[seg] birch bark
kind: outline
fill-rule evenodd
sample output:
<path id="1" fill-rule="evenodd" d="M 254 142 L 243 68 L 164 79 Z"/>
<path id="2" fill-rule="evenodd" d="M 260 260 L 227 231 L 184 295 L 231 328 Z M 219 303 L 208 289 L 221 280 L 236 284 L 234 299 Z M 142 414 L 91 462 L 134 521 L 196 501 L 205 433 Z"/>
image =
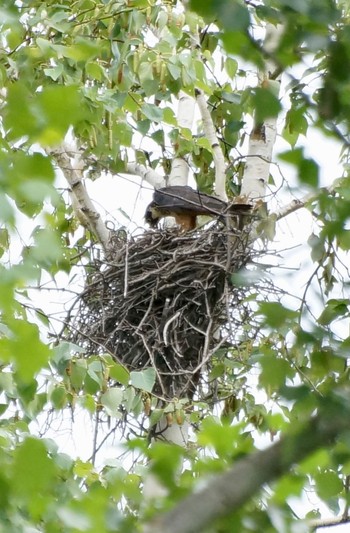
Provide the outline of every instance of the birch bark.
<path id="1" fill-rule="evenodd" d="M 65 142 L 57 148 L 49 151 L 55 160 L 59 168 L 63 174 L 69 185 L 69 192 L 71 199 L 73 209 L 80 222 L 95 235 L 101 244 L 105 252 L 107 251 L 110 243 L 110 233 L 96 208 L 90 198 L 83 182 L 83 173 L 85 166 L 84 161 L 74 139 L 69 142 Z"/>
<path id="2" fill-rule="evenodd" d="M 221 149 L 220 144 L 215 129 L 212 118 L 209 111 L 207 102 L 203 92 L 199 91 L 198 92 L 196 100 L 201 114 L 204 132 L 212 147 L 215 170 L 215 179 L 214 190 L 216 195 L 220 198 L 225 201 L 227 200 L 226 189 L 226 165 L 224 155 Z"/>
<path id="3" fill-rule="evenodd" d="M 258 124 L 254 119 L 254 125 L 250 137 L 247 160 L 242 182 L 241 195 L 252 201 L 265 200 L 274 144 L 276 139 L 277 129 L 277 117 L 271 117 L 262 124 Z M 264 70 L 259 73 L 260 84 L 265 87 L 269 87 L 275 94 L 279 94 L 281 75 L 279 74 L 275 77 L 277 66 L 272 59 L 267 59 Z M 278 46 L 282 30 L 282 26 L 275 26 L 268 24 L 266 28 L 266 34 L 264 43 L 264 47 L 268 55 L 271 57 Z"/>
<path id="4" fill-rule="evenodd" d="M 156 434 L 159 435 L 161 440 L 184 447 L 187 446 L 189 434 L 189 425 L 186 419 L 180 427 L 175 421 L 169 426 L 164 415 L 156 426 Z M 195 102 L 193 98 L 182 92 L 181 91 L 179 99 L 177 114 L 177 120 L 179 128 L 187 128 L 191 130 L 193 126 Z M 167 185 L 171 186 L 176 185 L 187 185 L 188 182 L 189 168 L 187 161 L 181 157 L 175 157 L 172 162 L 172 166 Z M 161 482 L 158 477 L 151 473 L 145 477 L 143 492 L 146 504 L 159 498 L 163 497 L 167 494 L 167 490 Z M 171 226 L 174 222 L 174 218 L 166 218 L 166 225 Z"/>

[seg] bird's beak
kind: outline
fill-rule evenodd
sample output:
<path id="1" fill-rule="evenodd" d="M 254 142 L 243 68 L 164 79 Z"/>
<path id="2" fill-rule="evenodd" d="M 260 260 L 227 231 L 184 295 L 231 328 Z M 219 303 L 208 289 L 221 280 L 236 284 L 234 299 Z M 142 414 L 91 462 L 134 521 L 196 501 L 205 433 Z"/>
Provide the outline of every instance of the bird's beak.
<path id="1" fill-rule="evenodd" d="M 155 229 L 159 220 L 159 217 L 155 216 L 155 215 L 153 212 L 153 208 L 152 203 L 148 205 L 144 216 L 145 221 L 151 228 Z"/>

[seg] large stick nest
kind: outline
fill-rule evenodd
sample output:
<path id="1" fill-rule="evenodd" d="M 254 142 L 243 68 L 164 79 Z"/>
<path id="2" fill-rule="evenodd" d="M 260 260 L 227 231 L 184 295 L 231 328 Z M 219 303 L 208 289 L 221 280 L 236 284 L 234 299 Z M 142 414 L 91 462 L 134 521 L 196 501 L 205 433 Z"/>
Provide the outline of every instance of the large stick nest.
<path id="1" fill-rule="evenodd" d="M 240 270 L 250 260 L 250 250 L 248 245 L 249 227 L 243 230 L 229 229 L 219 222 L 207 229 L 183 234 L 174 229 L 170 230 L 148 231 L 137 237 L 123 237 L 117 233 L 114 239 L 113 251 L 106 261 L 96 261 L 91 265 L 92 273 L 87 280 L 68 325 L 72 331 L 71 340 L 85 348 L 87 354 L 109 352 L 130 370 L 139 370 L 149 367 L 155 368 L 157 379 L 155 392 L 165 398 L 193 396 L 200 376 L 215 351 L 233 341 L 231 333 L 245 320 L 237 310 L 245 295 L 243 290 L 232 283 L 232 274 Z"/>

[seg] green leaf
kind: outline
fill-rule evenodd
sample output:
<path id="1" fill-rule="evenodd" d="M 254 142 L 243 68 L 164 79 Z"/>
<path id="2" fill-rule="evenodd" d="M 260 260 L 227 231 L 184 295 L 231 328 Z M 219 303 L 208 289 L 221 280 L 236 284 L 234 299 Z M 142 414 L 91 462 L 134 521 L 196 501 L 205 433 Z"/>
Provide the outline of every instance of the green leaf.
<path id="1" fill-rule="evenodd" d="M 262 371 L 259 377 L 259 382 L 261 386 L 265 388 L 269 393 L 272 390 L 278 390 L 281 386 L 285 384 L 286 380 L 292 373 L 289 362 L 283 359 L 275 357 L 277 355 L 263 355 L 260 360 Z"/>
<path id="2" fill-rule="evenodd" d="M 34 399 L 34 397 L 38 391 L 38 384 L 36 380 L 34 379 L 31 380 L 26 382 L 22 382 L 16 375 L 17 388 L 18 394 L 24 403 L 27 404 Z"/>
<path id="3" fill-rule="evenodd" d="M 314 160 L 310 159 L 303 159 L 299 166 L 299 180 L 303 183 L 316 188 L 319 184 L 319 166 Z"/>
<path id="4" fill-rule="evenodd" d="M 119 414 L 120 405 L 122 401 L 123 397 L 123 390 L 119 388 L 115 387 L 106 391 L 101 397 L 101 403 L 105 408 L 108 415 L 115 417 Z"/>
<path id="5" fill-rule="evenodd" d="M 1 372 L 0 375 L 0 389 L 4 392 L 5 392 L 8 397 L 13 399 L 17 397 L 17 390 L 14 381 L 14 377 L 12 373 L 8 372 Z"/>
<path id="6" fill-rule="evenodd" d="M 118 122 L 113 130 L 113 132 L 115 136 L 120 144 L 127 147 L 131 146 L 132 138 L 132 128 L 125 122 Z"/>
<path id="7" fill-rule="evenodd" d="M 147 392 L 152 392 L 153 387 L 155 383 L 156 374 L 154 368 L 148 368 L 141 371 L 132 371 L 130 374 L 130 382 L 133 387 L 138 388 Z"/>
<path id="8" fill-rule="evenodd" d="M 98 63 L 94 62 L 88 62 L 85 66 L 86 72 L 89 77 L 98 81 L 102 81 L 104 77 L 104 71 L 103 69 Z"/>
<path id="9" fill-rule="evenodd" d="M 60 410 L 66 406 L 68 402 L 67 393 L 67 392 L 64 386 L 58 385 L 51 392 L 49 396 L 49 398 L 52 404 L 55 409 Z"/>
<path id="10" fill-rule="evenodd" d="M 225 61 L 225 68 L 228 75 L 232 80 L 235 76 L 238 68 L 238 62 L 234 59 L 230 57 L 227 57 Z"/>
<path id="11" fill-rule="evenodd" d="M 311 473 L 313 474 L 320 470 L 320 469 L 324 469 L 329 466 L 330 460 L 330 455 L 326 449 L 320 449 L 313 453 L 301 462 L 297 467 L 297 471 L 306 475 Z"/>
<path id="12" fill-rule="evenodd" d="M 52 146 L 62 141 L 69 127 L 86 117 L 86 113 L 78 87 L 54 85 L 44 87 L 41 92 L 33 93 L 29 91 L 22 82 L 17 82 L 10 85 L 8 95 L 4 121 L 6 127 L 9 131 L 9 139 L 17 139 L 26 136 L 33 142 L 38 142 L 45 146 Z M 21 102 L 20 107 L 17 102 Z"/>
<path id="13" fill-rule="evenodd" d="M 301 148 L 297 148 L 295 149 L 289 150 L 285 152 L 279 153 L 279 157 L 281 160 L 294 165 L 299 166 L 303 158 L 303 149 Z"/>
<path id="14" fill-rule="evenodd" d="M 327 500 L 333 497 L 338 496 L 344 491 L 343 483 L 339 477 L 336 473 L 332 471 L 326 472 L 321 472 L 315 475 L 315 479 L 316 491 L 319 497 L 324 500 Z"/>
<path id="15" fill-rule="evenodd" d="M 154 80 L 153 79 L 153 68 L 151 63 L 149 62 L 142 62 L 139 67 L 138 71 L 139 79 L 140 77 L 140 82 L 144 84 L 145 82 Z"/>
<path id="16" fill-rule="evenodd" d="M 167 443 L 157 441 L 149 452 L 152 459 L 152 472 L 154 472 L 165 485 L 174 488 L 176 485 L 176 480 L 184 453 L 184 449 L 180 446 L 171 446 Z"/>
<path id="17" fill-rule="evenodd" d="M 272 498 L 274 502 L 278 503 L 283 505 L 292 495 L 296 497 L 301 495 L 307 481 L 305 476 L 298 474 L 294 473 L 290 476 L 285 476 L 277 482 L 275 492 Z"/>
<path id="18" fill-rule="evenodd" d="M 257 124 L 262 123 L 266 120 L 265 119 L 273 117 L 277 117 L 281 109 L 281 104 L 278 98 L 270 89 L 258 87 L 254 91 L 252 97 L 253 103 L 255 110 L 255 116 Z"/>
<path id="19" fill-rule="evenodd" d="M 52 264 L 63 259 L 63 251 L 61 243 L 57 234 L 48 227 L 46 228 L 37 228 L 34 235 L 35 246 L 31 248 L 29 256 L 35 263 L 39 263 L 44 269 L 50 269 Z"/>
<path id="20" fill-rule="evenodd" d="M 2 361 L 15 362 L 16 368 L 20 377 L 26 382 L 30 381 L 37 372 L 47 365 L 48 359 L 50 352 L 49 348 L 41 342 L 39 335 L 38 326 L 25 321 L 13 319 L 9 325 L 11 332 L 8 338 L 0 338 L 0 349 Z"/>
<path id="21" fill-rule="evenodd" d="M 10 203 L 7 196 L 4 194 L 0 193 L 0 220 L 10 226 L 13 226 L 15 221 L 14 210 L 14 209 Z"/>
<path id="22" fill-rule="evenodd" d="M 34 179 L 28 181 L 23 181 L 16 186 L 16 190 L 12 195 L 16 202 L 16 204 L 20 211 L 29 217 L 33 217 L 42 212 L 44 201 L 53 196 L 57 195 L 50 184 Z"/>
<path id="23" fill-rule="evenodd" d="M 37 119 L 35 110 L 32 104 L 32 96 L 23 82 L 17 82 L 11 84 L 8 89 L 7 102 L 4 111 L 4 123 L 5 127 L 8 131 L 8 139 L 17 139 L 27 135 L 32 139 L 34 138 L 37 131 Z"/>
<path id="24" fill-rule="evenodd" d="M 100 379 L 98 375 L 95 374 L 97 373 L 93 373 L 93 378 L 90 373 L 87 373 L 84 384 L 84 392 L 91 395 L 94 395 L 100 391 L 102 386 L 102 378 Z"/>
<path id="25" fill-rule="evenodd" d="M 209 140 L 205 137 L 200 137 L 202 138 L 198 138 L 196 142 L 197 146 L 199 146 L 206 149 L 210 152 L 212 152 L 212 146 Z"/>
<path id="26" fill-rule="evenodd" d="M 142 111 L 145 116 L 150 120 L 157 123 L 162 121 L 163 115 L 163 110 L 157 106 L 155 105 L 145 103 L 142 107 Z"/>
<path id="27" fill-rule="evenodd" d="M 30 183 L 32 180 L 36 180 L 37 193 L 40 199 L 40 191 L 38 186 L 38 182 L 44 182 L 53 183 L 55 177 L 55 173 L 50 158 L 39 153 L 29 154 L 19 151 L 11 156 L 12 164 L 10 179 L 15 181 L 16 183 L 21 184 L 28 182 Z"/>
<path id="28" fill-rule="evenodd" d="M 79 88 L 75 86 L 48 86 L 43 89 L 43 91 L 37 94 L 35 103 L 40 119 L 38 122 L 40 129 L 36 140 L 46 146 L 52 146 L 62 141 L 69 127 L 74 124 L 83 119 L 86 115 L 82 101 L 82 97 Z"/>
<path id="29" fill-rule="evenodd" d="M 340 248 L 345 251 L 349 251 L 350 249 L 350 230 L 347 230 L 345 229 L 340 232 L 339 233 L 337 237 L 338 243 Z"/>
<path id="30" fill-rule="evenodd" d="M 223 458 L 227 457 L 232 458 L 234 455 L 251 451 L 252 447 L 252 440 L 249 438 L 247 439 L 241 434 L 242 428 L 240 424 L 232 425 L 218 423 L 213 417 L 208 417 L 203 423 L 201 431 L 198 436 L 198 443 L 205 446 L 213 447 L 218 457 Z"/>
<path id="31" fill-rule="evenodd" d="M 295 145 L 298 139 L 300 134 L 306 135 L 308 127 L 308 122 L 305 116 L 306 111 L 304 107 L 300 108 L 295 108 L 293 107 L 287 112 L 283 134 L 284 139 L 288 142 L 293 146 Z"/>
<path id="32" fill-rule="evenodd" d="M 8 250 L 10 242 L 10 236 L 8 230 L 5 228 L 0 228 L 0 248 L 4 251 Z"/>
<path id="33" fill-rule="evenodd" d="M 74 389 L 78 391 L 82 388 L 87 372 L 87 363 L 86 359 L 75 359 L 71 362 L 70 369 L 70 381 Z"/>
<path id="34" fill-rule="evenodd" d="M 130 373 L 129 372 L 125 367 L 120 364 L 115 363 L 110 366 L 109 367 L 109 373 L 110 377 L 125 386 L 129 384 L 130 377 Z"/>
<path id="35" fill-rule="evenodd" d="M 88 476 L 94 471 L 94 467 L 92 463 L 88 461 L 83 461 L 79 459 L 77 459 L 74 466 L 74 473 L 78 476 L 82 478 L 84 478 Z"/>
<path id="36" fill-rule="evenodd" d="M 246 30 L 248 27 L 250 22 L 250 18 L 248 10 L 245 5 L 238 2 L 234 2 L 230 0 L 207 0 L 204 2 L 201 0 L 191 0 L 190 4 L 193 11 L 195 11 L 207 19 L 215 20 L 219 20 L 222 26 L 227 30 Z"/>
<path id="37" fill-rule="evenodd" d="M 164 122 L 171 125 L 176 126 L 177 123 L 175 115 L 173 110 L 167 107 L 163 109 L 163 118 Z"/>
<path id="38" fill-rule="evenodd" d="M 167 68 L 171 76 L 174 80 L 176 80 L 180 79 L 181 75 L 181 68 L 177 63 L 177 59 L 176 57 L 174 58 L 175 57 L 171 58 L 167 64 Z"/>
<path id="39" fill-rule="evenodd" d="M 278 302 L 261 302 L 259 305 L 259 314 L 264 315 L 266 324 L 272 327 L 277 329 L 286 323 L 292 320 L 293 322 L 298 316 L 297 312 L 287 308 Z"/>
<path id="40" fill-rule="evenodd" d="M 79 398 L 79 404 L 90 413 L 93 414 L 96 412 L 96 408 L 99 407 L 95 399 L 92 395 L 88 394 L 85 394 L 85 395 Z"/>
<path id="41" fill-rule="evenodd" d="M 44 69 L 44 73 L 54 81 L 57 81 L 64 71 L 64 68 L 62 63 L 61 63 L 54 67 Z"/>
<path id="42" fill-rule="evenodd" d="M 99 45 L 94 41 L 90 39 L 85 39 L 78 36 L 73 45 L 65 48 L 64 55 L 66 57 L 73 59 L 77 61 L 81 61 L 85 62 L 98 55 L 99 51 Z"/>
<path id="43" fill-rule="evenodd" d="M 150 419 L 149 423 L 151 428 L 152 427 L 155 426 L 161 419 L 164 415 L 164 410 L 162 409 L 153 409 L 151 412 Z"/>
<path id="44" fill-rule="evenodd" d="M 343 317 L 349 313 L 349 309 L 348 307 L 349 303 L 349 299 L 331 299 L 327 301 L 325 308 L 322 312 L 318 319 L 318 323 L 324 326 L 326 326 L 336 319 Z"/>
<path id="45" fill-rule="evenodd" d="M 298 148 L 279 154 L 280 159 L 294 165 L 298 168 L 298 176 L 300 181 L 304 184 L 306 184 L 312 187 L 318 187 L 319 175 L 319 167 L 313 159 L 309 159 L 304 157 L 302 148 Z"/>
<path id="46" fill-rule="evenodd" d="M 65 371 L 67 366 L 67 362 L 72 359 L 74 353 L 83 353 L 84 349 L 70 342 L 62 341 L 56 346 L 52 350 L 52 360 L 56 367 L 61 371 Z"/>
<path id="47" fill-rule="evenodd" d="M 31 437 L 27 437 L 21 445 L 14 451 L 14 460 L 12 472 L 12 483 L 14 492 L 30 501 L 34 498 L 37 498 L 44 494 L 54 484 L 56 469 L 53 460 L 49 458 L 46 448 L 42 440 Z"/>

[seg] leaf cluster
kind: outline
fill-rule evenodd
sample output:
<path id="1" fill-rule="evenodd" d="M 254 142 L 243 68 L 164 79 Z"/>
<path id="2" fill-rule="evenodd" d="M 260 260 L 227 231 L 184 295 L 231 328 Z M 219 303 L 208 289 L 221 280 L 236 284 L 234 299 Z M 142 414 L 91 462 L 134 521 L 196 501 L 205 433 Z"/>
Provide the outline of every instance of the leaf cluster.
<path id="1" fill-rule="evenodd" d="M 147 454 L 152 460 L 152 467 L 170 493 L 156 508 L 165 509 L 214 475 L 310 418 L 325 397 L 341 395 L 348 382 L 349 337 L 345 328 L 349 317 L 348 270 L 344 255 L 349 249 L 349 64 L 350 51 L 349 8 L 346 2 L 323 0 L 271 0 L 263 2 L 222 0 L 192 1 L 188 5 L 147 0 L 3 1 L 1 7 L 0 38 L 1 123 L 0 162 L 0 416 L 0 528 L 9 531 L 134 531 L 153 510 L 142 502 L 141 489 Z M 318 223 L 308 241 L 314 272 L 297 307 L 275 293 L 269 301 L 252 290 L 246 298 L 254 314 L 254 336 L 249 323 L 233 346 L 215 352 L 201 398 L 191 410 L 177 397 L 160 410 L 154 392 L 155 375 L 152 369 L 129 371 L 105 353 L 85 359 L 77 346 L 51 346 L 46 336 L 49 314 L 33 302 L 29 285 L 41 291 L 47 280 L 74 279 L 76 263 L 87 264 L 91 234 L 79 232 L 51 157 L 51 149 L 73 131 L 86 155 L 86 177 L 93 179 L 103 171 L 121 172 L 131 159 L 167 174 L 173 155 L 188 158 L 200 189 L 211 193 L 214 179 L 213 151 L 200 126 L 193 132 L 178 126 L 173 103 L 180 90 L 194 96 L 198 87 L 206 94 L 216 132 L 227 163 L 227 191 L 238 194 L 245 161 L 242 148 L 253 116 L 264 122 L 284 110 L 282 136 L 289 146 L 279 158 L 294 169 L 296 186 L 314 194 L 307 205 Z M 294 525 L 293 499 L 311 487 L 335 515 L 347 510 L 349 486 L 349 444 L 346 432 L 332 447 L 324 447 L 293 468 L 234 515 L 221 520 L 218 531 L 290 531 Z M 58 417 L 83 410 L 110 437 L 120 434 L 121 421 L 128 421 L 127 447 L 134 469 L 114 459 L 99 470 L 93 463 L 105 437 L 94 445 L 90 460 L 68 457 L 51 438 L 38 438 Z M 320 170 L 317 163 L 300 144 L 312 127 L 344 143 L 344 173 L 331 189 L 319 190 Z M 187 450 L 161 443 L 146 452 L 145 434 L 165 413 L 168 425 L 188 417 L 193 429 Z M 277 66 L 272 78 L 285 72 L 287 97 L 281 102 L 271 84 L 261 83 L 250 71 L 263 68 L 267 60 Z M 282 38 L 273 53 L 262 45 L 262 29 L 266 23 L 283 24 Z M 247 286 L 254 276 L 265 277 L 265 272 L 253 270 L 242 275 Z M 181 459 L 186 466 L 179 475 Z"/>

